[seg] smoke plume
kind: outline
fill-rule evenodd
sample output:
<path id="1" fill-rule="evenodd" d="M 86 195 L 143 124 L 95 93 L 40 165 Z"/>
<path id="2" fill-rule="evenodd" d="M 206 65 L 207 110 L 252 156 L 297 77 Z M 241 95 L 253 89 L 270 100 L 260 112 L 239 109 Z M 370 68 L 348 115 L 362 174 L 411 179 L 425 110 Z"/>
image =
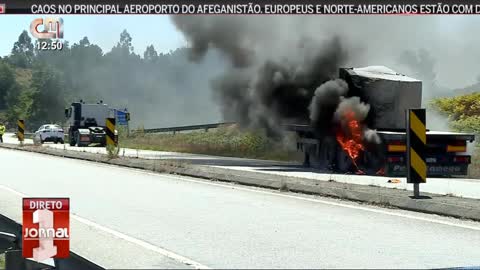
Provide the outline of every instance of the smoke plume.
<path id="1" fill-rule="evenodd" d="M 318 130 L 322 131 L 327 129 L 331 124 L 334 118 L 337 108 L 341 102 L 343 96 L 347 94 L 348 90 L 348 86 L 346 82 L 340 79 L 337 79 L 326 82 L 316 89 L 314 96 L 310 105 L 310 118 L 314 127 Z"/>
<path id="2" fill-rule="evenodd" d="M 239 17 L 209 16 L 174 16 L 173 21 L 189 42 L 191 60 L 199 61 L 210 48 L 220 51 L 226 58 L 230 64 L 225 73 L 212 81 L 212 86 L 216 98 L 219 102 L 226 120 L 236 121 L 246 127 L 262 128 L 271 136 L 280 135 L 282 123 L 313 123 L 320 132 L 331 124 L 334 114 L 344 95 L 348 92 L 348 86 L 344 81 L 336 79 L 339 67 L 345 65 L 349 55 L 348 50 L 338 34 L 313 36 L 294 32 L 287 39 L 275 31 L 281 31 L 283 22 L 278 20 L 261 21 Z M 362 111 L 361 104 L 348 103 L 352 106 L 360 106 L 358 110 Z"/>
<path id="3" fill-rule="evenodd" d="M 191 43 L 190 52 L 190 60 L 197 61 L 203 59 L 209 49 L 213 47 L 218 49 L 227 56 L 235 67 L 245 67 L 250 65 L 253 57 L 253 52 L 249 47 L 251 44 L 251 39 L 255 38 L 255 32 L 250 31 L 247 24 L 241 23 L 245 21 L 238 17 L 219 17 L 206 19 L 206 17 L 197 17 L 187 18 L 184 16 L 173 16 L 173 21 L 179 30 L 183 32 L 189 39 Z"/>

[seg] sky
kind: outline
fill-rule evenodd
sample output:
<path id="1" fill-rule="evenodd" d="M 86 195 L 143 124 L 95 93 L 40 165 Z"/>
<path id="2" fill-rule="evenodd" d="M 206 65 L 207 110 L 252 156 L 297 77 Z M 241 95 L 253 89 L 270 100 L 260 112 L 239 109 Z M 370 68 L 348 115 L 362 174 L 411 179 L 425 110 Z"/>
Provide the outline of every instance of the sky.
<path id="1" fill-rule="evenodd" d="M 480 56 L 480 37 L 477 27 L 480 23 L 480 16 L 390 16 L 386 17 L 378 16 L 340 16 L 333 18 L 322 16 L 315 18 L 306 15 L 305 18 L 322 20 L 334 28 L 357 38 L 369 33 L 368 46 L 374 55 L 379 55 L 374 60 L 376 65 L 385 63 L 385 57 L 381 57 L 382 53 L 388 57 L 395 51 L 424 48 L 428 50 L 437 61 L 438 81 L 446 87 L 460 87 L 475 83 L 476 79 L 480 73 L 477 60 Z M 121 32 L 125 29 L 130 33 L 135 52 L 142 56 L 146 47 L 153 44 L 158 53 L 165 53 L 187 45 L 183 35 L 175 28 L 168 15 L 64 15 L 64 38 L 72 44 L 87 36 L 91 42 L 100 46 L 104 52 L 109 51 L 118 41 Z M 1 15 L 2 35 L 0 45 L 0 56 L 4 56 L 9 54 L 15 41 L 23 30 L 28 30 L 32 20 L 42 16 L 36 15 Z M 334 19 L 340 19 L 344 27 L 335 26 Z M 280 17 L 273 16 L 265 19 L 277 19 Z"/>
<path id="2" fill-rule="evenodd" d="M 160 15 L 146 15 L 142 16 L 132 15 L 127 16 L 119 15 L 100 15 L 96 16 L 74 15 L 67 15 L 62 17 L 64 21 L 64 38 L 72 44 L 77 42 L 86 36 L 89 38 L 90 42 L 99 45 L 104 51 L 108 51 L 119 41 L 120 33 L 126 28 L 132 37 L 132 42 L 136 53 L 142 55 L 146 47 L 153 44 L 157 51 L 166 53 L 177 48 L 186 45 L 183 37 L 175 28 L 168 16 Z M 4 56 L 9 54 L 15 41 L 23 30 L 29 31 L 29 27 L 32 20 L 39 17 L 38 15 L 0 15 L 0 23 L 3 27 L 0 45 L 0 56 Z"/>

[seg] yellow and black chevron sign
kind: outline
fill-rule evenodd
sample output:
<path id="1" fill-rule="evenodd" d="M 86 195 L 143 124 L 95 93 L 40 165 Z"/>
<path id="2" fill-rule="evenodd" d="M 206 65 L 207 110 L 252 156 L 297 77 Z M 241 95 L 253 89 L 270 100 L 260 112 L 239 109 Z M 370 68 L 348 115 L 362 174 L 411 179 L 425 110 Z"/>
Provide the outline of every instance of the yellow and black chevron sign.
<path id="1" fill-rule="evenodd" d="M 24 141 L 25 133 L 25 124 L 24 120 L 19 120 L 17 121 L 18 129 L 17 136 L 19 141 L 22 142 Z"/>
<path id="2" fill-rule="evenodd" d="M 106 118 L 106 145 L 109 146 L 116 146 L 115 133 L 115 118 Z"/>
<path id="3" fill-rule="evenodd" d="M 411 109 L 407 111 L 407 183 L 426 183 L 427 167 L 425 159 L 426 139 L 426 114 L 425 109 Z"/>

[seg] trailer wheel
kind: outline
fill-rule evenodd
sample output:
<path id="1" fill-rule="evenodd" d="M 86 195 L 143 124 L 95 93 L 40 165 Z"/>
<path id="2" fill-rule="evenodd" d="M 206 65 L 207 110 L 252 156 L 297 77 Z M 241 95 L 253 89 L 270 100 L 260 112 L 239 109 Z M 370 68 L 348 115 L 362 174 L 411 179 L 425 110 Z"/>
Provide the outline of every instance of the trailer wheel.
<path id="1" fill-rule="evenodd" d="M 336 157 L 336 168 L 339 172 L 344 173 L 351 172 L 354 165 L 352 160 L 351 159 L 348 155 L 343 149 L 338 148 L 337 154 Z"/>
<path id="2" fill-rule="evenodd" d="M 73 147 L 74 146 L 76 145 L 75 134 L 71 132 L 69 132 L 69 138 L 68 136 L 69 141 L 69 145 Z"/>
<path id="3" fill-rule="evenodd" d="M 77 147 L 81 147 L 82 145 L 80 142 L 80 135 L 78 131 L 76 131 L 74 136 L 75 138 L 75 140 Z"/>
<path id="4" fill-rule="evenodd" d="M 366 145 L 366 151 L 364 151 L 362 159 L 362 165 L 367 173 L 367 174 L 372 175 L 382 175 L 382 171 L 385 167 L 386 161 L 386 146 L 383 142 L 378 144 L 372 143 Z"/>
<path id="5" fill-rule="evenodd" d="M 318 147 L 318 152 L 315 145 L 311 145 L 310 152 L 311 159 L 310 157 L 311 166 L 323 170 L 332 170 L 333 165 L 335 162 L 335 153 L 336 149 L 335 144 L 336 146 L 335 140 L 331 137 L 325 137 L 320 143 Z"/>
<path id="6" fill-rule="evenodd" d="M 383 154 L 382 156 L 379 152 L 374 153 L 367 151 L 364 154 L 364 166 L 366 169 L 367 174 L 372 175 L 376 175 L 380 173 L 381 169 L 385 167 L 385 159 Z"/>

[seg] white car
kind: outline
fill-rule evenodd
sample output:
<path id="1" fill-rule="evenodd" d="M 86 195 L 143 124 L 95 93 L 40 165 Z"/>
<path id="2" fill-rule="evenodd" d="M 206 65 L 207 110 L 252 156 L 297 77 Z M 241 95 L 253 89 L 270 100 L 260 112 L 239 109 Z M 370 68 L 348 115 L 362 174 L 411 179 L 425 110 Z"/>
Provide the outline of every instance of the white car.
<path id="1" fill-rule="evenodd" d="M 63 144 L 64 142 L 64 131 L 61 126 L 54 124 L 48 124 L 46 125 L 42 125 L 35 133 L 33 138 L 34 144 L 42 144 L 45 142 L 54 142 L 55 144 L 59 143 Z"/>

